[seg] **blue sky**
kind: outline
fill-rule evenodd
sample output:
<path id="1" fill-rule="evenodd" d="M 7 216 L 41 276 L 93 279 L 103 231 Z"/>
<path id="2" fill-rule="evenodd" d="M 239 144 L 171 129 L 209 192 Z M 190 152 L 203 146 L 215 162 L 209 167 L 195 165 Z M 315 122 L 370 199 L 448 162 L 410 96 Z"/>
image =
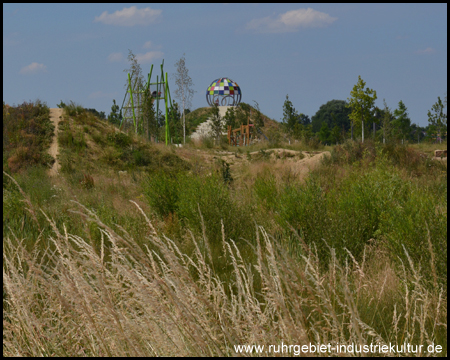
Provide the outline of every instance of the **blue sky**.
<path id="1" fill-rule="evenodd" d="M 158 70 L 163 58 L 173 98 L 175 89 L 173 77 L 176 61 L 185 54 L 187 68 L 194 84 L 193 109 L 207 105 L 205 97 L 207 88 L 215 78 L 228 77 L 238 83 L 242 91 L 242 101 L 252 104 L 257 100 L 263 113 L 278 121 L 282 119 L 282 107 L 287 94 L 298 112 L 313 116 L 321 105 L 332 99 L 347 100 L 360 74 L 368 87 L 378 91 L 376 105 L 383 107 L 383 97 L 391 109 L 395 109 L 401 99 L 407 107 L 412 121 L 422 126 L 427 125 L 427 112 L 435 102 L 447 93 L 447 4 L 75 4 L 3 4 L 3 101 L 11 105 L 39 98 L 53 108 L 62 100 L 74 102 L 109 114 L 113 98 L 121 105 L 125 94 L 127 58 L 129 48 L 138 56 L 144 75 L 148 74 L 152 63 Z"/>

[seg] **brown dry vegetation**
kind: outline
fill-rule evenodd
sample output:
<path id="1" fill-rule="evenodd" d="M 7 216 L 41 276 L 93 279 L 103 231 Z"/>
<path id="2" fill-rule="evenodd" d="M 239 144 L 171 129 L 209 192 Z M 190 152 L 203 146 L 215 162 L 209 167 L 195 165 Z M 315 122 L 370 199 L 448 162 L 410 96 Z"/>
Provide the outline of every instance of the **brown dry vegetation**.
<path id="1" fill-rule="evenodd" d="M 447 226 L 446 162 L 432 160 L 432 146 L 408 147 L 351 143 L 315 150 L 301 143 L 279 147 L 264 143 L 245 148 L 192 146 L 178 148 L 146 143 L 140 137 L 122 132 L 82 111 L 66 112 L 60 124 L 59 138 L 61 170 L 58 177 L 48 178 L 45 168 L 24 166 L 21 173 L 4 172 L 3 299 L 3 350 L 5 356 L 193 356 L 280 355 L 278 354 L 236 353 L 234 345 L 304 344 L 423 344 L 437 344 L 443 347 L 442 357 L 447 355 Z"/>
<path id="2" fill-rule="evenodd" d="M 197 248 L 191 258 L 181 252 L 173 241 L 157 233 L 148 218 L 148 244 L 144 253 L 133 239 L 120 235 L 100 221 L 95 214 L 78 204 L 84 210 L 79 214 L 97 223 L 102 230 L 101 248 L 97 250 L 80 236 L 60 232 L 54 222 L 48 219 L 54 231 L 52 238 L 55 248 L 43 263 L 38 260 L 37 253 L 28 251 L 8 238 L 4 244 L 4 286 L 10 297 L 4 309 L 4 355 L 9 356 L 149 356 L 235 356 L 234 345 L 251 344 L 306 344 L 310 343 L 351 344 L 387 344 L 401 340 L 410 343 L 420 342 L 429 345 L 434 337 L 434 331 L 444 325 L 447 308 L 441 293 L 434 294 L 427 290 L 411 262 L 412 275 L 396 274 L 389 261 L 369 245 L 362 263 L 355 261 L 343 267 L 332 257 L 329 270 L 324 273 L 319 266 L 320 260 L 311 248 L 305 247 L 301 259 L 293 260 L 260 226 L 256 231 L 256 272 L 252 271 L 249 262 L 243 259 L 233 240 L 222 237 L 222 244 L 234 273 L 228 285 L 221 282 L 214 270 L 214 260 L 201 252 L 197 242 L 203 240 L 191 238 Z M 382 336 L 361 319 L 361 303 L 374 304 L 377 310 L 389 305 L 393 300 L 397 304 L 391 319 L 386 319 L 386 335 Z M 29 269 L 25 278 L 22 269 L 23 265 Z M 257 290 L 256 283 L 261 283 L 261 294 Z M 411 288 L 405 283 L 411 275 Z"/>

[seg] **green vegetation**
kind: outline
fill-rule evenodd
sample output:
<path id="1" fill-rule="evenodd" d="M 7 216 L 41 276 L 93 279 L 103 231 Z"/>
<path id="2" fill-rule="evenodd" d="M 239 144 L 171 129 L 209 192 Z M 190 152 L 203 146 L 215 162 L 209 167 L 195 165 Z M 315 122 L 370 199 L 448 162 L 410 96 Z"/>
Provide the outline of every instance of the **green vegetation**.
<path id="1" fill-rule="evenodd" d="M 360 129 L 362 137 L 362 142 L 364 142 L 364 122 L 365 120 L 367 125 L 370 121 L 370 120 L 374 121 L 373 114 L 374 104 L 377 97 L 376 91 L 367 87 L 364 90 L 365 82 L 359 75 L 358 78 L 358 82 L 354 85 L 353 89 L 350 93 L 351 98 L 348 98 L 348 107 L 352 110 L 348 117 L 351 119 L 352 139 L 353 141 L 353 128 Z"/>
<path id="2" fill-rule="evenodd" d="M 428 119 L 430 132 L 436 133 L 440 139 L 440 143 L 442 142 L 442 138 L 444 138 L 444 131 L 447 132 L 447 115 L 444 111 L 444 105 L 439 96 L 437 101 L 432 107 L 432 112 L 428 110 L 427 116 L 428 114 Z M 446 104 L 446 98 L 445 101 Z"/>
<path id="3" fill-rule="evenodd" d="M 38 100 L 34 103 L 29 103 L 25 102 L 18 106 L 14 107 L 3 104 L 3 169 L 16 173 L 31 165 L 40 165 L 51 166 L 55 160 L 46 153 L 50 145 L 54 129 L 49 117 L 49 109 L 46 104 Z"/>
<path id="4" fill-rule="evenodd" d="M 284 152 L 276 152 L 272 143 L 260 143 L 225 154 L 212 145 L 189 145 L 179 148 L 150 143 L 138 135 L 123 132 L 72 102 L 65 110 L 58 129 L 60 176 L 50 178 L 43 163 L 27 161 L 13 171 L 7 161 L 23 143 L 10 141 L 4 150 L 3 201 L 3 317 L 4 355 L 61 356 L 235 355 L 233 344 L 306 344 L 310 343 L 353 344 L 437 344 L 443 346 L 443 357 L 447 351 L 447 162 L 431 158 L 435 146 L 425 143 L 414 145 L 374 142 L 347 142 L 331 147 L 303 140 L 288 145 L 278 140 Z M 293 172 L 293 167 L 308 163 L 316 147 L 331 153 L 305 173 Z M 33 111 L 23 112 L 19 126 L 7 134 L 19 134 L 36 121 Z M 51 132 L 41 132 L 40 146 L 51 142 Z M 4 107 L 4 119 L 19 110 Z M 186 115 L 187 125 L 190 114 L 204 114 L 198 109 Z"/>
<path id="5" fill-rule="evenodd" d="M 311 119 L 312 129 L 315 132 L 319 132 L 321 127 L 324 122 L 326 123 L 329 129 L 331 129 L 336 126 L 340 129 L 340 131 L 344 130 L 346 133 L 350 128 L 350 120 L 349 115 L 351 111 L 347 106 L 347 102 L 343 100 L 331 100 L 325 104 L 321 105 L 319 109 L 316 113 Z"/>

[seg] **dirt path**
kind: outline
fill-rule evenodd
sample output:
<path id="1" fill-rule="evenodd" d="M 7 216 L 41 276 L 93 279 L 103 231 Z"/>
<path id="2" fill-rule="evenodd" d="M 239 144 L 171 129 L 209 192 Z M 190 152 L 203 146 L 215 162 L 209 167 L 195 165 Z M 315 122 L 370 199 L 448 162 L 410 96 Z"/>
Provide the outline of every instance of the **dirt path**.
<path id="1" fill-rule="evenodd" d="M 53 137 L 53 141 L 50 147 L 49 152 L 50 155 L 55 158 L 55 162 L 52 167 L 49 171 L 49 175 L 52 176 L 56 176 L 58 173 L 60 166 L 58 162 L 57 155 L 59 154 L 57 137 L 58 139 L 58 127 L 60 119 L 60 116 L 62 116 L 63 109 L 57 108 L 51 108 L 50 111 L 50 119 L 54 125 L 55 127 L 55 136 Z"/>

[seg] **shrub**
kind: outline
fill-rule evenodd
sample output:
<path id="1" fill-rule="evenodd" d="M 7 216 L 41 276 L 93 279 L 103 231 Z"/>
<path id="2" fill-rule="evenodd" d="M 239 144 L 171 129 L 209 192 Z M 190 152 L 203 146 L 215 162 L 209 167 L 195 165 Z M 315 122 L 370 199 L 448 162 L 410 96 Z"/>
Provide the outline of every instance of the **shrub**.
<path id="1" fill-rule="evenodd" d="M 87 148 L 87 144 L 85 140 L 85 136 L 83 131 L 77 131 L 74 135 L 73 131 L 67 122 L 61 129 L 58 134 L 58 139 L 59 145 L 73 151 L 78 153 L 82 151 Z"/>
<path id="2" fill-rule="evenodd" d="M 382 234 L 382 238 L 394 259 L 398 256 L 402 259 L 403 263 L 407 263 L 408 259 L 405 253 L 405 248 L 415 265 L 424 269 L 423 274 L 431 284 L 447 286 L 447 189 L 445 186 L 440 197 L 441 201 L 437 202 L 428 189 L 411 189 L 408 196 L 402 201 L 398 201 L 396 206 L 386 206 L 380 217 L 379 233 Z"/>
<path id="3" fill-rule="evenodd" d="M 120 132 L 117 132 L 113 133 L 109 133 L 107 136 L 107 140 L 115 146 L 120 148 L 124 148 L 132 143 L 132 140 L 130 136 L 124 133 Z"/>
<path id="4" fill-rule="evenodd" d="M 161 217 L 165 217 L 176 212 L 178 208 L 179 187 L 178 180 L 176 175 L 160 171 L 149 176 L 147 181 L 144 185 L 144 192 L 153 210 Z"/>
<path id="5" fill-rule="evenodd" d="M 75 116 L 83 114 L 85 112 L 84 108 L 81 105 L 74 103 L 72 100 L 68 105 L 64 104 L 61 100 L 61 104 L 63 107 L 65 112 L 68 116 L 75 117 Z"/>
<path id="6" fill-rule="evenodd" d="M 339 259 L 347 256 L 346 248 L 360 261 L 363 255 L 364 247 L 373 239 L 383 241 L 391 254 L 394 262 L 398 261 L 397 254 L 403 254 L 403 244 L 415 263 L 428 268 L 424 271 L 431 280 L 433 274 L 428 265 L 431 261 L 429 247 L 429 241 L 433 249 L 446 250 L 446 218 L 446 189 L 435 190 L 428 188 L 413 187 L 412 181 L 403 179 L 398 169 L 389 164 L 388 159 L 380 158 L 373 168 L 352 171 L 337 183 L 333 184 L 325 191 L 321 184 L 328 181 L 314 174 L 303 184 L 294 183 L 276 185 L 274 176 L 258 176 L 254 185 L 254 193 L 259 204 L 274 214 L 274 219 L 284 230 L 287 237 L 291 225 L 307 244 L 320 244 L 323 238 L 331 247 L 336 249 Z M 446 283 L 446 256 L 441 252 L 436 258 L 436 272 L 440 278 L 439 284 Z M 331 255 L 327 246 L 319 246 L 318 251 L 319 257 L 326 262 Z M 302 244 L 290 244 L 292 249 Z M 405 256 L 402 261 L 408 261 Z"/>
<path id="7" fill-rule="evenodd" d="M 47 163 L 52 162 L 51 158 L 45 156 L 47 149 L 51 142 L 54 129 L 49 117 L 49 109 L 46 104 L 38 100 L 33 103 L 24 103 L 15 107 L 3 105 L 3 145 L 4 163 L 12 173 L 18 172 L 31 166 L 40 165 L 47 165 Z"/>
<path id="8" fill-rule="evenodd" d="M 195 232 L 202 234 L 204 225 L 205 233 L 212 246 L 220 248 L 221 230 L 221 224 L 222 220 L 229 236 L 237 240 L 243 237 L 248 239 L 253 235 L 248 225 L 248 215 L 250 211 L 246 209 L 244 204 L 238 205 L 233 199 L 230 190 L 223 180 L 222 175 L 212 172 L 209 176 L 203 177 L 185 173 L 170 173 L 161 172 L 150 175 L 144 187 L 144 193 L 154 211 L 162 218 L 176 213 L 179 220 Z"/>

